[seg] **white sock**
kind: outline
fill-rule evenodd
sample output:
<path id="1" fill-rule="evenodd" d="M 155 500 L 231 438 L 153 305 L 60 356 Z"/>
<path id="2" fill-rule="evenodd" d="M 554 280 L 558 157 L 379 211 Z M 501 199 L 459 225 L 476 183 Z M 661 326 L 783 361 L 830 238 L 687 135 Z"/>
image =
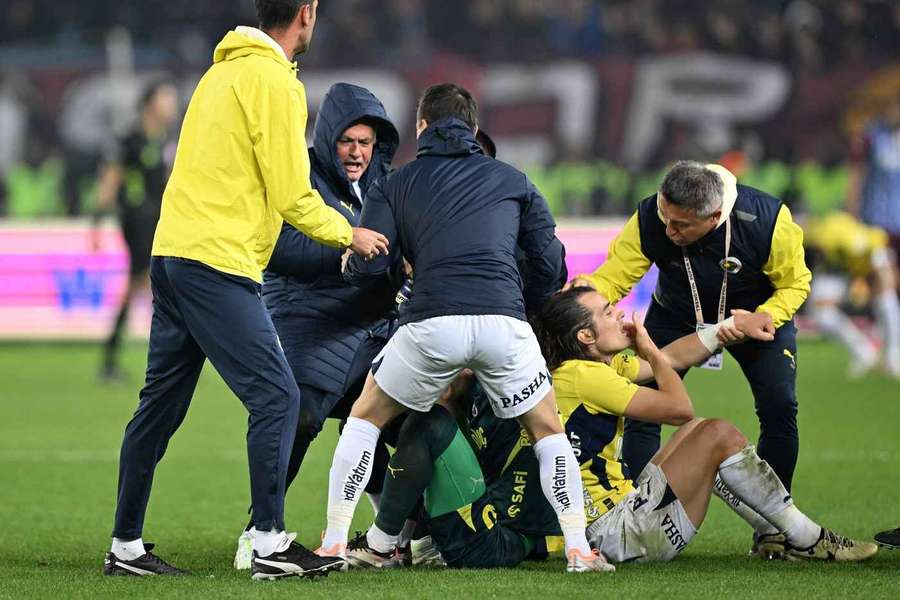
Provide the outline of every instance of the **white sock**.
<path id="1" fill-rule="evenodd" d="M 376 516 L 380 509 L 380 505 L 382 494 L 380 493 L 371 493 L 367 492 L 366 494 Z"/>
<path id="2" fill-rule="evenodd" d="M 744 503 L 739 500 L 728 488 L 717 473 L 713 490 L 714 494 L 725 502 L 729 507 L 752 527 L 757 535 L 772 534 L 778 533 L 778 530 L 764 518 Z"/>
<path id="3" fill-rule="evenodd" d="M 566 553 L 574 549 L 585 555 L 589 555 L 591 551 L 585 535 L 586 522 L 582 483 L 579 465 L 565 434 L 559 433 L 542 438 L 533 446 L 539 465 L 541 486 L 545 496 L 556 511 L 565 540 Z"/>
<path id="4" fill-rule="evenodd" d="M 129 561 L 134 560 L 145 554 L 146 552 L 142 538 L 138 538 L 134 540 L 128 541 L 116 537 L 112 538 L 111 551 L 116 557 L 122 560 Z"/>
<path id="5" fill-rule="evenodd" d="M 847 315 L 834 306 L 819 306 L 814 309 L 812 314 L 822 332 L 838 340 L 851 354 L 855 363 L 870 364 L 875 362 L 877 355 L 877 350 L 870 340 L 865 336 Z"/>
<path id="6" fill-rule="evenodd" d="M 413 520 L 407 519 L 398 537 L 397 546 L 402 548 L 409 545 L 417 523 Z"/>
<path id="7" fill-rule="evenodd" d="M 399 535 L 390 535 L 381 530 L 374 522 L 370 527 L 367 533 L 367 542 L 372 549 L 383 553 L 392 552 L 396 549 Z"/>
<path id="8" fill-rule="evenodd" d="M 873 307 L 876 318 L 884 340 L 885 361 L 889 369 L 900 365 L 900 303 L 895 290 L 886 290 L 874 298 Z"/>
<path id="9" fill-rule="evenodd" d="M 779 531 L 783 532 L 788 542 L 797 547 L 804 548 L 814 545 L 818 539 L 821 528 L 795 507 L 792 498 L 768 463 L 758 457 L 752 445 L 748 445 L 740 451 L 723 461 L 719 467 L 719 476 L 734 496 L 768 521 Z"/>
<path id="10" fill-rule="evenodd" d="M 253 549 L 259 557 L 266 557 L 276 552 L 285 550 L 290 545 L 291 539 L 283 530 L 272 529 L 271 531 L 259 531 L 254 527 L 249 530 L 252 539 Z"/>
<path id="11" fill-rule="evenodd" d="M 355 509 L 371 475 L 376 444 L 380 434 L 379 428 L 365 420 L 353 417 L 349 417 L 336 447 L 329 475 L 329 490 L 327 514 L 327 527 L 322 543 L 324 549 L 330 549 L 337 545 L 345 545 Z"/>

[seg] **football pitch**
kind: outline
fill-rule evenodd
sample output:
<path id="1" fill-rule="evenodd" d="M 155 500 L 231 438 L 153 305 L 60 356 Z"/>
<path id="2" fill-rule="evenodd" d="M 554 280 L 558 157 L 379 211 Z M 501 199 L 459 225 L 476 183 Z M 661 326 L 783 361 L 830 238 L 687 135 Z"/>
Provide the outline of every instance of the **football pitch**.
<path id="1" fill-rule="evenodd" d="M 186 578 L 104 578 L 101 573 L 114 512 L 119 444 L 124 427 L 134 408 L 145 362 L 145 346 L 136 342 L 126 348 L 125 365 L 134 380 L 130 384 L 99 386 L 96 379 L 100 348 L 78 344 L 2 344 L 0 354 L 0 598 L 361 598 L 542 598 L 546 599 L 627 598 L 897 598 L 900 593 L 900 551 L 881 550 L 874 560 L 861 564 L 823 564 L 767 562 L 747 556 L 751 530 L 717 500 L 694 541 L 673 564 L 622 564 L 614 574 L 566 575 L 561 557 L 506 570 L 412 570 L 337 573 L 315 582 L 296 578 L 273 582 L 254 582 L 231 567 L 235 542 L 246 520 L 248 481 L 245 446 L 246 412 L 207 363 L 186 422 L 173 439 L 157 472 L 143 539 L 156 542 L 160 556 L 194 573 Z M 800 458 L 793 493 L 799 507 L 819 522 L 849 536 L 869 540 L 875 531 L 900 526 L 900 383 L 877 375 L 852 383 L 845 380 L 846 353 L 825 342 L 804 342 L 798 352 L 801 442 Z M 287 498 L 287 525 L 305 545 L 315 548 L 325 519 L 327 475 L 337 430 L 333 422 L 316 442 Z M 750 392 L 735 362 L 728 358 L 723 373 L 693 371 L 687 381 L 698 415 L 729 417 L 753 440 L 758 432 Z M 373 513 L 363 500 L 353 528 L 365 529 Z"/>

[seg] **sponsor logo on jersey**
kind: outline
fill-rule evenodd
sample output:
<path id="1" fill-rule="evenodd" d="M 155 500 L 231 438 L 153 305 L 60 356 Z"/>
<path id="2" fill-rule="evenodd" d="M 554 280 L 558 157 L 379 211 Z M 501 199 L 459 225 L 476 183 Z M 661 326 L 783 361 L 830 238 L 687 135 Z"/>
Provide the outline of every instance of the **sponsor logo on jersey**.
<path id="1" fill-rule="evenodd" d="M 522 388 L 519 392 L 512 395 L 512 397 L 499 397 L 503 408 L 509 408 L 518 405 L 535 393 L 541 387 L 543 383 L 549 380 L 549 373 L 541 371 L 527 386 Z"/>
<path id="2" fill-rule="evenodd" d="M 568 435 L 570 444 L 572 448 L 574 454 L 576 458 L 580 458 L 582 453 L 581 444 L 581 437 L 574 432 L 575 431 L 570 431 Z"/>
<path id="3" fill-rule="evenodd" d="M 525 491 L 527 483 L 528 471 L 513 471 L 514 481 L 513 491 L 510 499 L 511 503 L 507 511 L 508 516 L 515 519 L 521 511 L 521 504 L 525 497 Z"/>
<path id="4" fill-rule="evenodd" d="M 685 548 L 687 544 L 677 527 L 671 518 L 667 513 L 661 524 L 665 535 L 677 552 L 679 552 Z"/>
<path id="5" fill-rule="evenodd" d="M 368 450 L 364 450 L 360 456 L 359 462 L 357 464 L 348 475 L 343 488 L 344 498 L 347 501 L 355 501 L 359 491 L 360 487 L 364 480 L 366 472 L 371 463 L 372 457 L 372 453 Z"/>
<path id="6" fill-rule="evenodd" d="M 482 511 L 482 520 L 485 525 L 487 529 L 492 529 L 496 522 L 497 518 L 497 512 L 495 508 L 492 504 L 486 504 Z"/>
<path id="7" fill-rule="evenodd" d="M 555 457 L 554 473 L 552 479 L 552 495 L 558 504 L 562 507 L 562 512 L 571 508 L 571 500 L 566 489 L 568 484 L 566 465 L 566 459 L 563 455 Z"/>

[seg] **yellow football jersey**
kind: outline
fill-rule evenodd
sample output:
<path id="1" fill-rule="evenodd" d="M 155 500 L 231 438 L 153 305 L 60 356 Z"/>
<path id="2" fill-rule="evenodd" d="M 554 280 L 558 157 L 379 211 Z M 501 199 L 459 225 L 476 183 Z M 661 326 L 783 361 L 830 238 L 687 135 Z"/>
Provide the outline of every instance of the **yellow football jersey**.
<path id="1" fill-rule="evenodd" d="M 639 373 L 639 362 L 632 356 L 620 353 L 608 364 L 585 360 L 571 360 L 565 362 L 553 372 L 553 385 L 562 422 L 580 465 L 585 494 L 585 510 L 589 524 L 610 510 L 635 488 L 621 460 L 621 450 L 624 427 L 624 411 L 639 387 L 633 381 Z"/>
<path id="2" fill-rule="evenodd" d="M 822 218 L 811 220 L 805 228 L 807 243 L 821 252 L 828 264 L 846 271 L 855 276 L 864 277 L 870 273 L 873 253 L 888 246 L 888 237 L 885 231 L 879 228 L 867 226 L 846 212 L 834 212 Z"/>

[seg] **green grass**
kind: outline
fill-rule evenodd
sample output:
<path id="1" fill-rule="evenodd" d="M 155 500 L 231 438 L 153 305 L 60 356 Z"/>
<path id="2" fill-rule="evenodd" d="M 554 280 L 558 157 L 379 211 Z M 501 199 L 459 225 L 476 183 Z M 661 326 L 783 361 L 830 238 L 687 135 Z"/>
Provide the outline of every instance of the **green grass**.
<path id="1" fill-rule="evenodd" d="M 450 598 L 529 597 L 559 598 L 782 597 L 897 597 L 900 581 L 900 552 L 883 551 L 872 561 L 859 565 L 768 563 L 746 557 L 751 532 L 717 501 L 696 539 L 674 563 L 660 565 L 623 564 L 613 576 L 566 576 L 561 558 L 512 570 L 361 572 L 334 575 L 322 581 L 289 580 L 260 584 L 231 569 L 234 544 L 244 522 L 248 498 L 248 475 L 245 454 L 246 412 L 209 366 L 205 370 L 188 417 L 158 469 L 145 528 L 145 538 L 158 543 L 160 555 L 195 573 L 186 579 L 106 579 L 100 575 L 114 511 L 118 449 L 123 428 L 133 410 L 144 365 L 144 348 L 138 344 L 127 346 L 125 360 L 135 384 L 104 388 L 95 383 L 100 351 L 87 345 L 0 345 L 0 598 L 276 598 Z M 800 348 L 801 456 L 793 490 L 799 506 L 813 517 L 845 534 L 869 540 L 876 530 L 900 525 L 900 385 L 877 375 L 853 385 L 844 380 L 846 355 L 831 344 L 806 342 Z M 334 425 L 316 443 L 287 499 L 287 523 L 303 543 L 314 547 L 324 523 L 327 471 L 335 440 Z M 750 394 L 735 363 L 729 360 L 723 373 L 695 372 L 687 380 L 699 415 L 729 417 L 752 439 L 758 434 Z M 361 503 L 354 526 L 363 529 L 372 517 L 366 501 Z"/>

